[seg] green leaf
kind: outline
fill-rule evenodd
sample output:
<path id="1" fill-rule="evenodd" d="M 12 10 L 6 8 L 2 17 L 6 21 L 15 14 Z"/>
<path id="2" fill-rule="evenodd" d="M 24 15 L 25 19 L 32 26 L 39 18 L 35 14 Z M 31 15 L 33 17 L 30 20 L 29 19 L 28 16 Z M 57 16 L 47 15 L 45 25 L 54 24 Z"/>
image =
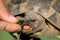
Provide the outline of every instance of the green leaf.
<path id="1" fill-rule="evenodd" d="M 19 24 L 22 26 L 24 25 L 24 20 L 19 20 L 18 23 Z"/>
<path id="2" fill-rule="evenodd" d="M 40 35 L 38 35 L 36 36 L 42 40 L 60 40 L 60 38 L 59 38 L 55 36 L 47 37 Z M 59 37 L 60 37 L 60 36 L 59 35 Z"/>
<path id="3" fill-rule="evenodd" d="M 55 36 L 51 36 L 53 37 L 46 37 L 50 40 L 60 40 L 60 39 Z"/>
<path id="4" fill-rule="evenodd" d="M 38 35 L 36 36 L 42 40 L 48 40 L 48 38 L 44 36 L 40 35 Z"/>
<path id="5" fill-rule="evenodd" d="M 56 37 L 60 39 L 60 36 L 56 36 Z"/>
<path id="6" fill-rule="evenodd" d="M 13 40 L 13 37 L 7 32 L 3 30 L 0 30 L 0 40 Z"/>
<path id="7" fill-rule="evenodd" d="M 18 39 L 16 40 L 20 40 L 20 39 L 17 33 L 13 33 L 13 35 Z"/>

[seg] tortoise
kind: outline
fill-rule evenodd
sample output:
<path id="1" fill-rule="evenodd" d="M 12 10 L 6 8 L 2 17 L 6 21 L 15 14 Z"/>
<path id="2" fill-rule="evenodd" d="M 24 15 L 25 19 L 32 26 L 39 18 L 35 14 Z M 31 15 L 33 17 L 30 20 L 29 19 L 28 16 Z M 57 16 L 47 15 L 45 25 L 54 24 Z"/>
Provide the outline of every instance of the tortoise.
<path id="1" fill-rule="evenodd" d="M 23 20 L 31 26 L 32 26 L 32 30 L 31 30 L 28 32 L 27 33 L 28 34 L 32 33 L 36 34 L 34 33 L 39 33 L 45 36 L 49 36 L 60 35 L 60 0 L 4 0 L 4 3 L 6 7 L 9 11 L 10 13 L 16 17 L 17 17 L 18 21 L 19 20 Z M 26 14 L 23 16 L 21 16 L 21 14 Z M 25 31 L 23 29 L 23 33 L 26 33 Z M 19 16 L 17 16 L 17 15 L 18 15 Z M 30 21 L 31 20 L 33 21 Z"/>

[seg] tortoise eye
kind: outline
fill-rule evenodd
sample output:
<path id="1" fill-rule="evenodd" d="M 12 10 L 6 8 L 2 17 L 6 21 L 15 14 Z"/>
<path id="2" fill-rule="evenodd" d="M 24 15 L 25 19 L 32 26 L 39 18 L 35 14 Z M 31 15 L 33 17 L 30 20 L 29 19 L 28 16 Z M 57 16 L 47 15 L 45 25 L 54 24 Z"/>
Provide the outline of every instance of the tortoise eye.
<path id="1" fill-rule="evenodd" d="M 32 20 L 32 22 L 35 22 L 37 20 Z"/>

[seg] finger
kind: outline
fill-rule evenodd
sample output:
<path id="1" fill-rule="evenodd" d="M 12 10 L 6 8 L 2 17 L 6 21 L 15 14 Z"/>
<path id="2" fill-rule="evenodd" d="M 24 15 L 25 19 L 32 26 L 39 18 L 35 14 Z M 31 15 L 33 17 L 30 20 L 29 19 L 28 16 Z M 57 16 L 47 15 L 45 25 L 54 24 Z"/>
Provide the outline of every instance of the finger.
<path id="1" fill-rule="evenodd" d="M 17 20 L 14 16 L 10 15 L 8 11 L 5 9 L 4 11 L 0 13 L 0 19 L 10 22 L 15 23 L 17 22 Z"/>
<path id="2" fill-rule="evenodd" d="M 17 21 L 17 20 L 14 16 L 10 15 L 8 11 L 4 5 L 2 1 L 0 1 L 0 6 L 1 4 L 0 9 L 0 19 L 10 22 L 16 23 Z"/>
<path id="3" fill-rule="evenodd" d="M 0 21 L 0 29 L 4 29 L 5 26 L 5 30 L 9 32 L 11 32 L 20 31 L 21 29 L 20 25 L 16 24 L 10 23 L 4 21 Z"/>

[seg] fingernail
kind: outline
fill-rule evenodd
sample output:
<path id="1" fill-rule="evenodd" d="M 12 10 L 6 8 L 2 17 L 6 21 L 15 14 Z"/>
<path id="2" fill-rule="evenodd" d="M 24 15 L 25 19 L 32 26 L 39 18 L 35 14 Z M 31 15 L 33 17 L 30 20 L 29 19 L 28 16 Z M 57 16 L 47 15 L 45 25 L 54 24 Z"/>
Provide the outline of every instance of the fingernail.
<path id="1" fill-rule="evenodd" d="M 13 22 L 17 22 L 17 20 L 14 16 L 10 15 L 9 17 L 12 23 Z"/>

